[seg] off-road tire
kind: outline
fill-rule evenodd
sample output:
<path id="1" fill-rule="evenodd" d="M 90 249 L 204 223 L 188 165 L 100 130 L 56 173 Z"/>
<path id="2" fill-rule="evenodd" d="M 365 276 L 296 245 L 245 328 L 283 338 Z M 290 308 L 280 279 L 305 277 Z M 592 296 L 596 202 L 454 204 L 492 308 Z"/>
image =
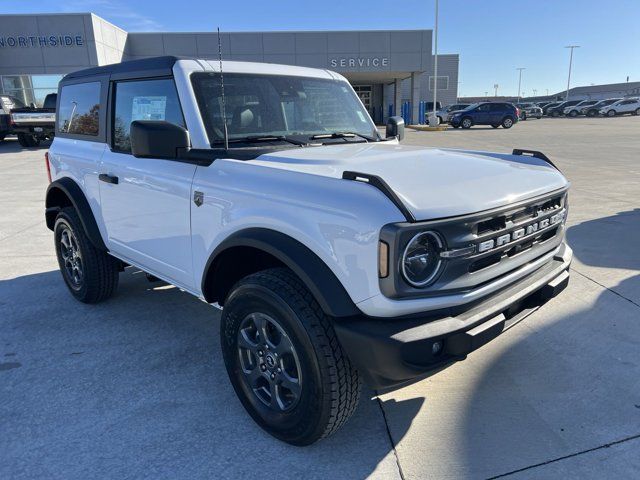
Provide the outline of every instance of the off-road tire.
<path id="1" fill-rule="evenodd" d="M 350 418 L 358 403 L 361 384 L 358 373 L 343 350 L 334 331 L 331 318 L 326 315 L 303 283 L 287 268 L 272 268 L 248 276 L 238 282 L 232 289 L 225 302 L 221 320 L 221 341 L 224 360 L 231 383 L 242 404 L 255 422 L 274 437 L 291 444 L 301 446 L 311 444 L 334 433 Z M 295 349 L 299 360 L 301 393 L 297 402 L 289 411 L 278 411 L 276 407 L 267 405 L 260 400 L 244 378 L 238 345 L 238 332 L 243 321 L 256 313 L 269 316 L 277 320 Z"/>
<path id="2" fill-rule="evenodd" d="M 39 139 L 33 135 L 22 133 L 18 133 L 17 137 L 19 144 L 23 147 L 28 148 L 32 148 L 37 146 L 41 143 Z"/>
<path id="3" fill-rule="evenodd" d="M 91 304 L 100 302 L 112 296 L 117 289 L 119 278 L 119 262 L 106 252 L 98 249 L 92 244 L 86 235 L 79 216 L 73 207 L 65 207 L 57 215 L 54 227 L 54 239 L 57 258 L 62 276 L 72 295 L 81 302 Z M 69 229 L 75 238 L 80 255 L 83 273 L 81 282 L 76 285 L 68 272 L 63 259 L 61 237 L 65 229 Z"/>

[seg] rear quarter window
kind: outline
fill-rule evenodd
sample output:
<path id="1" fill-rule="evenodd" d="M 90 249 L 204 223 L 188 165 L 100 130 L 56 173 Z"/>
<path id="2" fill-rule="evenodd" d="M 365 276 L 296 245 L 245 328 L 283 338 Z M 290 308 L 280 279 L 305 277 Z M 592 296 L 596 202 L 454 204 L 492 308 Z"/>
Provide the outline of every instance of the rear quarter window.
<path id="1" fill-rule="evenodd" d="M 81 83 L 63 86 L 61 90 L 57 125 L 59 133 L 66 134 L 92 136 L 98 136 L 100 129 L 100 110 L 101 82 L 95 82 Z"/>

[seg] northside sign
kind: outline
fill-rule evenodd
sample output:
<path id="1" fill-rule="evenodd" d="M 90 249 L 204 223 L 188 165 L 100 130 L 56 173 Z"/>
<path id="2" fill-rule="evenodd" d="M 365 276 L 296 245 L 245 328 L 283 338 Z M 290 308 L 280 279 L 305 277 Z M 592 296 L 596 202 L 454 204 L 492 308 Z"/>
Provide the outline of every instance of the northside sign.
<path id="1" fill-rule="evenodd" d="M 85 46 L 84 36 L 80 35 L 71 35 L 67 34 L 57 35 L 13 35 L 5 36 L 0 34 L 0 48 L 26 48 L 49 47 L 60 47 Z"/>

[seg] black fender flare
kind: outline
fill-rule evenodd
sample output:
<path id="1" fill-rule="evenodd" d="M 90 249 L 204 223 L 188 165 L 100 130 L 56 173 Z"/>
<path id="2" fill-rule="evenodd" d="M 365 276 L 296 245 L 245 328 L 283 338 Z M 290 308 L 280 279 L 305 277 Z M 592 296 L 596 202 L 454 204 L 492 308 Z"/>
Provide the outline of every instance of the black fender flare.
<path id="1" fill-rule="evenodd" d="M 76 211 L 81 221 L 85 233 L 95 248 L 105 251 L 108 251 L 100 232 L 92 211 L 84 193 L 79 185 L 72 179 L 68 177 L 64 177 L 51 183 L 47 189 L 45 204 L 45 215 L 47 227 L 51 230 L 54 230 L 55 220 L 58 213 L 66 204 L 61 204 L 59 194 L 64 194 Z"/>
<path id="2" fill-rule="evenodd" d="M 287 235 L 277 231 L 265 228 L 249 228 L 236 232 L 231 235 L 215 248 L 208 260 L 205 267 L 202 280 L 202 291 L 206 300 L 211 301 L 206 295 L 215 280 L 216 259 L 228 249 L 236 247 L 251 247 L 262 251 L 274 257 L 296 274 L 309 290 L 325 313 L 333 317 L 349 317 L 361 314 L 344 287 L 329 267 L 309 248 L 297 240 Z"/>

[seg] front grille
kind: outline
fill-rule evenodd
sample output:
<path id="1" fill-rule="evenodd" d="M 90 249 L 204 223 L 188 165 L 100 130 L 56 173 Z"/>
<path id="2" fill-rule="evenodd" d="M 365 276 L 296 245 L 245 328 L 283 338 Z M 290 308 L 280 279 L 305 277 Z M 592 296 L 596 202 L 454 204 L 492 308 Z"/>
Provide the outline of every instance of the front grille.
<path id="1" fill-rule="evenodd" d="M 390 258 L 399 258 L 406 243 L 419 231 L 430 230 L 438 232 L 445 241 L 447 253 L 443 258 L 441 270 L 436 280 L 427 288 L 416 288 L 408 286 L 402 279 L 400 271 L 394 272 L 387 278 L 380 281 L 384 295 L 395 297 L 421 297 L 469 291 L 490 283 L 518 269 L 543 256 L 560 245 L 564 236 L 564 220 L 567 210 L 566 189 L 528 201 L 486 212 L 445 219 L 408 224 L 391 224 L 381 231 L 381 240 L 390 245 Z M 463 252 L 457 256 L 456 251 Z"/>

